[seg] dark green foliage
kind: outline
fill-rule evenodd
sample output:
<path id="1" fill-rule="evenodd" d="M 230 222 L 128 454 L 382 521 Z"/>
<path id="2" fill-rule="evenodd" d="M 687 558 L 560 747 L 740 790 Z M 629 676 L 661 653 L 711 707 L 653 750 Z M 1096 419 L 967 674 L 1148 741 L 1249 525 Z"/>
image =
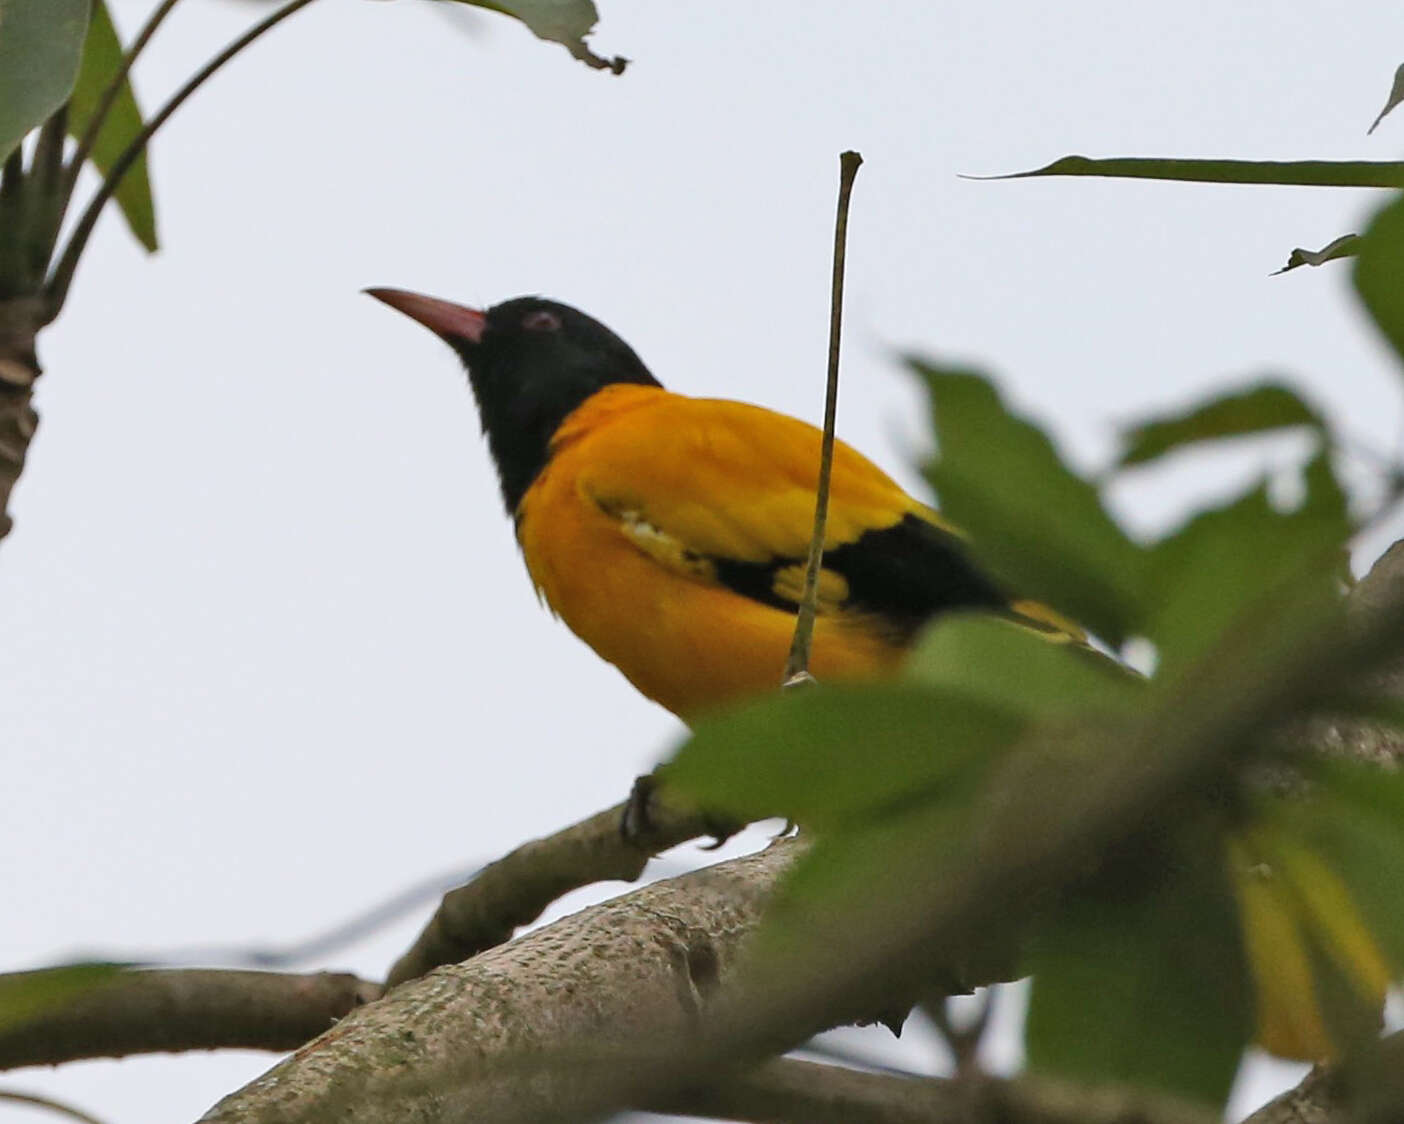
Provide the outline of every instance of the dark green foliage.
<path id="1" fill-rule="evenodd" d="M 899 805 L 942 798 L 947 788 L 973 766 L 980 768 L 1017 736 L 1023 724 L 1018 716 L 982 700 L 956 692 L 915 685 L 885 684 L 867 688 L 826 687 L 821 690 L 783 693 L 722 714 L 703 724 L 667 769 L 668 782 L 684 790 L 705 808 L 750 819 L 784 815 L 826 830 L 880 818 Z"/>
<path id="2" fill-rule="evenodd" d="M 1144 681 L 1111 659 L 1085 646 L 1051 638 L 1019 623 L 987 614 L 960 614 L 938 621 L 915 647 L 907 663 L 907 678 L 967 696 L 1030 719 L 1129 711 L 1140 701 Z"/>
<path id="3" fill-rule="evenodd" d="M 0 37 L 0 163 L 11 154 L 23 138 L 63 103 L 72 89 L 78 70 L 88 18 L 89 0 L 0 0 L 0 23 L 4 30 Z"/>
<path id="4" fill-rule="evenodd" d="M 1206 832 L 1163 856 L 1156 855 L 1075 890 L 1033 935 L 1026 967 L 1034 978 L 1025 1042 L 1031 1068 L 1073 1078 L 1143 1085 L 1216 1104 L 1223 1103 L 1252 1030 L 1251 1005 L 1235 909 L 1218 839 Z"/>
<path id="5" fill-rule="evenodd" d="M 1364 243 L 1357 258 L 1354 273 L 1356 288 L 1380 330 L 1399 355 L 1404 359 L 1404 196 L 1378 213 L 1364 236 Z"/>
<path id="6" fill-rule="evenodd" d="M 953 614 L 939 619 L 911 651 L 903 685 L 817 689 L 765 700 L 703 723 L 671 767 L 669 782 L 710 808 L 746 817 L 784 813 L 815 832 L 815 844 L 781 895 L 759 954 L 791 962 L 840 919 L 898 917 L 912 894 L 925 901 L 980 836 L 982 817 L 1006 802 L 1010 783 L 1046 786 L 1051 816 L 1091 764 L 1089 746 L 1140 737 L 1213 697 L 1222 706 L 1222 684 L 1239 675 L 1250 688 L 1339 619 L 1343 548 L 1354 529 L 1333 465 L 1334 438 L 1317 413 L 1283 385 L 1265 384 L 1142 425 L 1128 436 L 1129 460 L 1146 464 L 1175 448 L 1292 426 L 1308 426 L 1318 437 L 1293 499 L 1278 502 L 1266 483 L 1195 517 L 1157 543 L 1139 546 L 1112 521 L 1095 486 L 1067 469 L 1042 431 L 1007 412 L 991 384 L 974 374 L 914 364 L 933 393 L 939 457 L 928 471 L 947 515 L 968 534 L 971 554 L 1011 589 L 1037 598 L 1116 641 L 1147 637 L 1159 655 L 1155 676 L 1148 681 L 1073 639 L 989 614 Z M 1011 947 L 1023 941 L 1036 979 L 1028 1049 L 1036 1067 L 1077 1079 L 1129 1081 L 1220 1104 L 1253 1028 L 1255 974 L 1247 972 L 1235 880 L 1249 878 L 1241 831 L 1264 847 L 1277 837 L 1262 827 L 1280 801 L 1256 793 L 1233 768 L 1133 832 L 1114 856 L 1090 856 L 1080 882 L 1007 905 L 998 924 L 965 948 L 948 948 L 932 962 L 931 988 L 949 990 L 1013 974 Z M 1334 927 L 1298 901 L 1288 875 L 1273 883 L 1265 924 L 1279 926 L 1304 968 L 1300 1016 L 1321 1032 L 1308 1045 L 1350 1042 L 1373 1010 L 1380 959 L 1370 951 L 1372 927 L 1396 964 L 1404 909 L 1389 905 L 1388 877 L 1404 883 L 1404 846 L 1391 853 L 1383 819 L 1354 813 L 1344 837 L 1284 835 L 1293 872 L 1330 866 L 1369 925 Z M 1257 642 L 1225 664 L 1238 636 L 1271 637 Z M 1338 955 L 1341 938 L 1360 954 L 1364 967 Z"/>
<path id="7" fill-rule="evenodd" d="M 1291 389 L 1279 383 L 1263 382 L 1237 393 L 1224 394 L 1184 412 L 1143 420 L 1123 435 L 1124 446 L 1118 462 L 1122 467 L 1148 463 L 1164 455 L 1207 440 L 1306 426 L 1320 431 L 1324 424 L 1318 412 Z"/>
<path id="8" fill-rule="evenodd" d="M 1143 575 L 1144 555 L 1108 515 L 1094 486 L 1073 473 L 1061 460 L 1048 437 L 1035 426 L 1008 411 L 990 382 L 976 374 L 913 360 L 912 365 L 931 390 L 938 453 L 926 470 L 944 512 L 970 536 L 976 556 L 1008 589 L 1047 604 L 1078 621 L 1117 647 L 1134 631 Z"/>
<path id="9" fill-rule="evenodd" d="M 1151 550 L 1145 615 L 1139 627 L 1156 645 L 1160 656 L 1159 675 L 1166 678 L 1187 668 L 1213 648 L 1236 621 L 1272 602 L 1283 614 L 1300 613 L 1306 627 L 1315 627 L 1316 618 L 1302 601 L 1312 590 L 1320 603 L 1337 597 L 1346 540 L 1353 529 L 1328 453 L 1320 451 L 1303 472 L 1305 496 L 1299 507 L 1283 509 L 1273 503 L 1266 482 L 1222 507 L 1201 512 Z"/>

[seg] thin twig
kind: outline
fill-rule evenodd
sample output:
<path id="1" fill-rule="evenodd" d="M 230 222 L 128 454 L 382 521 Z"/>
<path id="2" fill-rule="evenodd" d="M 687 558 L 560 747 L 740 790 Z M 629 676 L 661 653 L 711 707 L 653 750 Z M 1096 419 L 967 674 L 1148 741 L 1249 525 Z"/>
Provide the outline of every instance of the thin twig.
<path id="1" fill-rule="evenodd" d="M 65 956 L 65 961 L 80 962 L 87 961 L 160 964 L 169 967 L 193 966 L 285 970 L 317 960 L 324 960 L 453 889 L 469 882 L 484 868 L 481 863 L 421 880 L 354 916 L 302 940 L 282 945 L 196 945 L 172 948 L 139 950 L 81 949 Z"/>
<path id="2" fill-rule="evenodd" d="M 863 159 L 858 152 L 849 150 L 840 155 L 840 181 L 835 230 L 832 279 L 828 366 L 824 426 L 813 533 L 808 555 L 803 596 L 798 610 L 795 630 L 782 681 L 786 687 L 811 680 L 808 670 L 817 605 L 818 584 L 822 561 L 835 433 L 844 272 L 849 204 L 853 183 Z"/>
<path id="3" fill-rule="evenodd" d="M 11 1090 L 0 1090 L 0 1101 L 12 1103 L 40 1109 L 70 1118 L 84 1124 L 105 1124 L 100 1119 L 74 1106 L 42 1095 Z"/>
<path id="4" fill-rule="evenodd" d="M 772 1124 L 804 1120 L 808 1124 L 935 1124 L 952 1121 L 1019 1121 L 1025 1124 L 1215 1124 L 1214 1112 L 1152 1091 L 1120 1086 L 1089 1086 L 1042 1078 L 1025 1077 L 1012 1080 L 982 1077 L 971 1081 L 926 1077 L 895 1077 L 782 1057 L 730 1075 L 705 1086 L 658 1098 L 649 1108 L 717 1119 Z"/>
<path id="5" fill-rule="evenodd" d="M 236 55 L 279 23 L 309 4 L 313 0 L 291 0 L 252 27 L 218 54 L 177 91 L 148 122 L 116 160 L 77 223 L 45 289 L 45 325 L 56 318 L 63 305 L 80 257 L 104 206 L 114 195 L 123 177 L 145 149 L 150 139 L 187 98 Z"/>
<path id="6" fill-rule="evenodd" d="M 69 167 L 65 196 L 65 207 L 82 166 L 92 152 L 102 128 L 118 98 L 132 67 L 168 14 L 180 0 L 162 0 L 132 42 L 98 101 L 93 114 L 79 139 Z"/>
<path id="7" fill-rule="evenodd" d="M 376 983 L 337 973 L 292 974 L 209 969 L 160 969 L 124 972 L 115 979 L 15 1024 L 0 1028 L 0 1070 L 146 1053 L 231 1048 L 283 1051 L 295 1049 L 356 1008 L 379 997 L 383 989 Z"/>

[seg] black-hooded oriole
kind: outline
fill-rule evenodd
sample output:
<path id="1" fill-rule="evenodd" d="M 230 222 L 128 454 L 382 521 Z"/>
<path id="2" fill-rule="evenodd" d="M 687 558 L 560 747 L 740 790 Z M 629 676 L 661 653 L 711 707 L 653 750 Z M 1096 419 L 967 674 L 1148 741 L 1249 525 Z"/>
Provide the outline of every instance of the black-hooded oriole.
<path id="1" fill-rule="evenodd" d="M 821 432 L 781 413 L 734 401 L 688 397 L 665 390 L 631 348 L 605 325 L 569 306 L 537 298 L 515 298 L 483 312 L 401 290 L 371 289 L 369 293 L 433 330 L 459 354 L 468 371 L 502 489 L 531 578 L 547 604 L 572 630 L 649 697 L 686 720 L 725 701 L 777 687 L 791 642 L 813 523 Z M 1073 628 L 1039 605 L 1013 600 L 971 563 L 957 532 L 857 451 L 836 442 L 811 670 L 822 683 L 890 674 L 921 627 L 942 610 L 976 608 L 1007 612 L 1053 633 Z"/>
<path id="2" fill-rule="evenodd" d="M 687 721 L 717 705 L 778 687 L 793 633 L 814 515 L 821 433 L 800 420 L 741 402 L 683 396 L 664 389 L 632 349 L 607 327 L 570 306 L 534 297 L 515 298 L 483 311 L 402 290 L 379 288 L 366 291 L 440 335 L 465 363 L 501 486 L 532 581 L 554 613 L 643 693 Z M 1082 639 L 1079 629 L 1047 608 L 1012 597 L 972 564 L 959 532 L 856 451 L 839 441 L 835 453 L 811 670 L 820 682 L 876 678 L 891 674 L 923 625 L 945 610 L 978 609 L 1007 614 L 1060 640 Z M 1259 1000 L 1259 1041 L 1280 1055 L 1321 1058 L 1332 1050 L 1297 929 L 1259 876 L 1240 856 L 1234 872 Z M 1357 968 L 1362 993 L 1382 997 L 1388 978 L 1382 966 L 1363 956 Z"/>

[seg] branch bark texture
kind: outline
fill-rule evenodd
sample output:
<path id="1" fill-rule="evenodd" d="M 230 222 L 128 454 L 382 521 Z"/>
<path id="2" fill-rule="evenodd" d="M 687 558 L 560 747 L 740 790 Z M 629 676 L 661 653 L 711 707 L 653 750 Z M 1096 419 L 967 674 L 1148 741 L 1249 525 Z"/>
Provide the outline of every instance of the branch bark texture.
<path id="1" fill-rule="evenodd" d="M 13 524 L 9 511 L 11 493 L 23 469 L 29 446 L 38 425 L 38 416 L 32 405 L 33 387 L 41 372 L 35 352 L 35 339 L 43 314 L 42 303 L 38 297 L 22 296 L 0 300 L 0 540 L 8 534 Z"/>
<path id="2" fill-rule="evenodd" d="M 589 909 L 396 988 L 379 1002 L 363 1008 L 249 1085 L 222 1101 L 203 1118 L 208 1124 L 290 1124 L 335 1119 L 343 1124 L 388 1121 L 536 1121 L 574 1113 L 580 1090 L 597 1085 L 604 1075 L 696 1038 L 707 1009 L 737 984 L 736 967 L 745 938 L 752 932 L 776 883 L 805 849 L 797 840 L 782 840 L 760 853 L 647 887 Z"/>

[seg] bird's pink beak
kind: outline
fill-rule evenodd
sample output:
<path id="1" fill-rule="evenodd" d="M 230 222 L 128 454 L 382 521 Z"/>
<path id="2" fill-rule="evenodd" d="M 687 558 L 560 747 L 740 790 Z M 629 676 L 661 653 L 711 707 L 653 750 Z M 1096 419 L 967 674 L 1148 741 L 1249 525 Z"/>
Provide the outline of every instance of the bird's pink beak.
<path id="1" fill-rule="evenodd" d="M 473 343 L 480 343 L 485 327 L 486 317 L 484 312 L 441 299 L 393 288 L 366 288 L 364 292 L 406 315 L 445 339 L 465 339 Z"/>

